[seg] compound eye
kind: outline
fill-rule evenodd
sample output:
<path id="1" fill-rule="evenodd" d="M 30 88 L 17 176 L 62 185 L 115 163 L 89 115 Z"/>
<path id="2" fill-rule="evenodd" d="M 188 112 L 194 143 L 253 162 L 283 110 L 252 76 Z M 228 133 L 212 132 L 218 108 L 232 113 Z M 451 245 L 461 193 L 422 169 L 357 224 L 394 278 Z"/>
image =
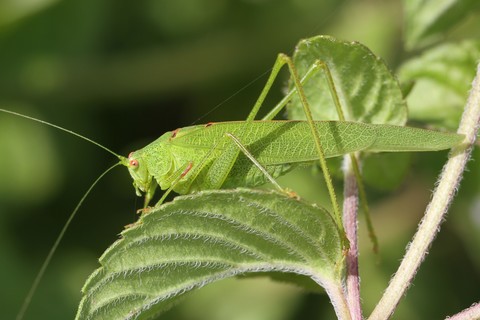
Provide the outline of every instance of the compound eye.
<path id="1" fill-rule="evenodd" d="M 134 154 L 134 152 L 130 152 L 129 156 L 128 154 L 129 166 L 133 168 L 137 168 L 139 165 L 139 164 L 138 160 L 133 158 Z"/>
<path id="2" fill-rule="evenodd" d="M 132 159 L 129 161 L 129 165 L 132 167 L 137 168 L 139 165 L 138 160 L 134 159 Z"/>

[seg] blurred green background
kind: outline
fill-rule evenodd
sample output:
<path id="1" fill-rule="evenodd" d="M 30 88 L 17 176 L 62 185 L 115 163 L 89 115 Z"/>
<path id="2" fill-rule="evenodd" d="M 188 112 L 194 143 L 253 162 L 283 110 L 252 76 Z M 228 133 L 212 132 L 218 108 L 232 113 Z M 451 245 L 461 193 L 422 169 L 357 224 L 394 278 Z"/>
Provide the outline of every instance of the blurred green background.
<path id="1" fill-rule="evenodd" d="M 147 0 L 143 1 L 53 0 L 20 1 L 0 0 L 0 107 L 41 118 L 85 135 L 124 155 L 152 141 L 167 130 L 202 122 L 245 119 L 266 79 L 266 75 L 279 52 L 291 53 L 299 39 L 320 34 L 329 34 L 342 39 L 360 41 L 385 60 L 393 71 L 409 54 L 402 49 L 402 2 L 398 0 L 383 1 L 293 0 Z M 56 236 L 82 194 L 102 171 L 115 162 L 113 157 L 98 148 L 76 138 L 39 124 L 0 113 L 0 318 L 13 319 Z M 137 219 L 135 212 L 143 203 L 135 196 L 128 173 L 122 168 L 108 175 L 88 198 L 60 246 L 28 310 L 26 319 L 73 319 L 80 297 L 80 289 L 87 276 L 98 267 L 97 257 L 117 238 L 123 227 Z M 478 162 L 471 162 L 457 200 L 414 284 L 395 314 L 394 319 L 425 319 L 442 318 L 469 306 L 480 295 L 480 199 L 478 195 L 480 172 Z M 428 201 L 435 177 L 446 158 L 446 153 L 414 155 L 412 162 L 413 169 L 399 190 L 388 194 L 370 189 L 374 223 L 380 240 L 380 257 L 373 256 L 365 231 L 361 229 L 361 258 L 362 296 L 365 314 L 369 314 L 395 271 Z M 164 319 L 334 319 L 327 296 L 304 293 L 297 288 L 259 278 L 244 280 L 227 280 L 201 290 L 165 315 Z M 309 170 L 299 170 L 282 180 L 305 197 L 323 203 L 313 192 L 321 180 L 318 174 L 311 176 Z M 468 36 L 478 38 L 478 15 L 465 20 L 449 37 L 453 39 Z M 285 73 L 268 99 L 273 102 L 280 97 L 287 78 Z"/>

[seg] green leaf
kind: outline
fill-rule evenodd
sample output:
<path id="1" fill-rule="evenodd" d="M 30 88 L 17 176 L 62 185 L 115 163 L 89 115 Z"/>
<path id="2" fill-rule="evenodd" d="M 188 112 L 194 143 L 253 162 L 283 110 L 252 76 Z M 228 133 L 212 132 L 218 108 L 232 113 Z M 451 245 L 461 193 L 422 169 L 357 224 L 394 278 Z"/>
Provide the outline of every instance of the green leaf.
<path id="1" fill-rule="evenodd" d="M 480 56 L 480 41 L 464 41 L 459 43 L 449 43 L 432 48 L 419 57 L 411 59 L 402 66 L 399 71 L 399 77 L 402 82 L 415 82 L 414 86 L 407 98 L 409 109 L 409 117 L 413 120 L 425 122 L 450 129 L 456 129 L 471 86 L 471 82 L 475 75 L 476 64 Z"/>
<path id="2" fill-rule="evenodd" d="M 404 125 L 407 118 L 407 109 L 398 83 L 382 60 L 374 55 L 368 48 L 359 43 L 341 41 L 329 36 L 318 36 L 300 41 L 296 48 L 293 59 L 300 77 L 304 75 L 317 59 L 326 64 L 331 73 L 333 80 L 346 120 L 380 124 Z M 323 70 L 321 70 L 304 83 L 304 89 L 315 120 L 338 120 L 336 109 Z M 298 97 L 294 97 L 288 107 L 288 119 L 305 119 L 303 108 Z"/>
<path id="3" fill-rule="evenodd" d="M 298 44 L 294 54 L 294 62 L 300 76 L 304 75 L 313 63 L 318 60 L 324 62 L 330 70 L 346 119 L 355 121 L 380 124 L 405 125 L 407 118 L 407 108 L 399 84 L 383 61 L 372 53 L 368 48 L 359 43 L 342 41 L 326 36 L 320 36 L 304 40 Z M 322 70 L 304 84 L 304 89 L 315 120 L 339 119 L 337 113 L 328 84 Z M 378 186 L 377 176 L 389 176 L 396 175 L 396 178 L 387 183 L 392 187 L 401 182 L 402 177 L 406 170 L 394 170 L 390 167 L 377 166 L 374 173 L 370 174 L 371 166 L 367 164 L 366 168 L 368 174 L 364 177 L 365 184 Z M 290 119 L 305 119 L 303 108 L 298 98 L 296 96 L 288 108 L 288 115 Z M 376 155 L 373 161 L 368 160 L 369 156 L 366 156 L 366 163 L 381 162 L 384 155 Z M 330 165 L 333 172 L 340 172 L 340 161 Z M 403 167 L 409 162 L 405 160 L 399 167 Z M 386 157 L 383 162 L 388 163 Z"/>
<path id="4" fill-rule="evenodd" d="M 362 177 L 368 185 L 382 192 L 387 192 L 392 191 L 399 187 L 407 173 L 410 166 L 411 153 L 383 153 L 381 154 L 370 154 L 366 157 L 364 159 L 362 167 Z"/>
<path id="5" fill-rule="evenodd" d="M 343 268 L 343 259 L 340 234 L 330 214 L 323 209 L 275 192 L 239 190 L 207 191 L 191 195 L 178 197 L 172 202 L 165 204 L 142 216 L 137 223 L 122 233 L 123 238 L 112 245 L 103 255 L 100 260 L 102 267 L 96 270 L 87 281 L 82 291 L 84 295 L 77 314 L 77 319 L 145 319 L 152 318 L 170 307 L 185 294 L 215 281 L 234 276 L 255 273 L 285 272 L 309 277 L 320 285 L 334 285 L 340 287 Z"/>
<path id="6" fill-rule="evenodd" d="M 479 8 L 479 4 L 478 0 L 438 0 L 434 1 L 418 0 L 404 0 L 405 16 L 405 46 L 409 50 L 424 46 L 431 43 L 439 38 L 459 22 L 466 18 L 466 16 L 474 10 Z"/>

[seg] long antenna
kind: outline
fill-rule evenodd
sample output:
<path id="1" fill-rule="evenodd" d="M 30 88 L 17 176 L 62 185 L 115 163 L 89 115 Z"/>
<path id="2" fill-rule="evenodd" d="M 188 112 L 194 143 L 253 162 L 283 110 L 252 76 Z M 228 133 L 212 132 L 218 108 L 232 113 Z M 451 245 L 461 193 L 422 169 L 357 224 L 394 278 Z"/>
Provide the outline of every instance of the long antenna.
<path id="1" fill-rule="evenodd" d="M 117 166 L 126 162 L 125 158 L 119 155 L 97 142 L 80 134 L 49 122 L 8 110 L 0 108 L 0 112 L 6 113 L 37 122 L 57 129 L 73 135 L 79 138 L 89 142 L 97 146 L 118 158 L 120 161 L 103 172 L 93 183 L 84 194 L 70 215 L 54 243 L 35 278 L 35 279 L 16 317 L 16 320 L 22 320 L 36 291 L 40 282 L 44 275 L 47 268 L 50 263 L 52 258 L 71 223 L 84 201 L 95 186 L 107 173 Z"/>
<path id="2" fill-rule="evenodd" d="M 77 133 L 73 131 L 66 129 L 62 127 L 48 122 L 43 120 L 38 119 L 12 111 L 0 108 L 0 112 L 2 112 L 10 114 L 37 122 L 50 126 L 57 129 L 71 134 L 89 142 L 103 149 L 112 154 L 121 160 L 124 158 L 111 150 L 91 139 Z"/>
<path id="3" fill-rule="evenodd" d="M 20 320 L 24 318 L 25 313 L 38 286 L 45 272 L 65 233 L 75 216 L 81 206 L 86 198 L 98 182 L 110 171 L 117 166 L 121 164 L 121 162 L 119 162 L 114 165 L 110 167 L 101 174 L 93 183 L 84 194 L 70 215 L 67 221 L 59 234 L 42 265 L 23 303 L 21 308 L 16 317 L 16 320 Z"/>

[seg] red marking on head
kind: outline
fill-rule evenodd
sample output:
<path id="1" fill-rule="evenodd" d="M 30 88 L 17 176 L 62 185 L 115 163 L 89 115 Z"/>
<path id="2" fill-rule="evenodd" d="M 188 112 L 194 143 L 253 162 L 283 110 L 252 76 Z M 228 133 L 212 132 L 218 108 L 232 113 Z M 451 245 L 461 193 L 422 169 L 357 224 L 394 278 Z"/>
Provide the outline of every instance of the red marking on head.
<path id="1" fill-rule="evenodd" d="M 215 123 L 213 122 L 207 122 L 209 123 L 205 124 L 205 127 L 209 127 L 213 125 Z"/>
<path id="2" fill-rule="evenodd" d="M 131 158 L 132 157 L 134 152 L 130 152 L 128 156 L 128 158 Z"/>

